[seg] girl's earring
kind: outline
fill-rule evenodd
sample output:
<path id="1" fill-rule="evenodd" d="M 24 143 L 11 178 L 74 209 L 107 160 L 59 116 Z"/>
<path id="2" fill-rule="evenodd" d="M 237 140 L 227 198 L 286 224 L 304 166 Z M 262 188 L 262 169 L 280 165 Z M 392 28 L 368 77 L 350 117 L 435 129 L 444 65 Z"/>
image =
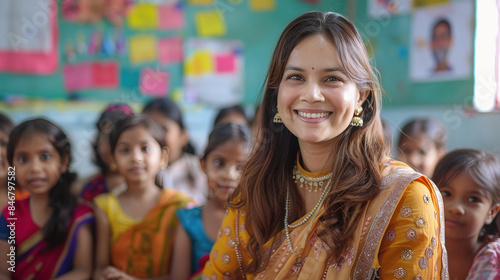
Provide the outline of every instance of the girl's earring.
<path id="1" fill-rule="evenodd" d="M 353 116 L 353 117 L 350 124 L 352 126 L 360 127 L 363 126 L 363 119 L 360 117 L 359 116 L 363 110 L 363 108 L 361 107 L 357 107 L 354 112 L 355 116 Z"/>
<path id="2" fill-rule="evenodd" d="M 276 123 L 283 123 L 283 122 L 280 116 L 279 112 L 278 112 L 274 115 L 273 122 Z"/>
<path id="3" fill-rule="evenodd" d="M 110 166 L 111 171 L 116 171 L 117 167 L 115 163 L 111 163 Z"/>

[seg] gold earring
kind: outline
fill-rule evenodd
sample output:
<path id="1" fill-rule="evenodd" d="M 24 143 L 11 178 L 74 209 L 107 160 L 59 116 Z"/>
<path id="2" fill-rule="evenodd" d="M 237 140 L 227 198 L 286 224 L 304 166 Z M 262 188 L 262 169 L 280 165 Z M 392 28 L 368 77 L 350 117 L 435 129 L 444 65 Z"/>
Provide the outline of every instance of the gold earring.
<path id="1" fill-rule="evenodd" d="M 116 171 L 117 166 L 116 165 L 115 163 L 111 163 L 110 166 L 111 171 Z"/>
<path id="2" fill-rule="evenodd" d="M 283 123 L 283 122 L 280 116 L 279 112 L 278 112 L 274 115 L 273 122 L 276 123 Z M 277 109 L 277 106 L 276 107 Z"/>
<path id="3" fill-rule="evenodd" d="M 355 109 L 355 117 L 354 115 L 351 121 L 350 124 L 352 126 L 360 127 L 363 126 L 363 119 L 360 117 L 359 116 L 363 110 L 363 108 L 361 107 L 359 107 Z"/>

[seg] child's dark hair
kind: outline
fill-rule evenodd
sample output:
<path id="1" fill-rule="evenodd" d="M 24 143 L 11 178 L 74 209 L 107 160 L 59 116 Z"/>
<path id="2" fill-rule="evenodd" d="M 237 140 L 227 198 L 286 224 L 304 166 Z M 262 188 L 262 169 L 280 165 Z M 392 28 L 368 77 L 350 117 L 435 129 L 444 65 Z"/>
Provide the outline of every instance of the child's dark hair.
<path id="1" fill-rule="evenodd" d="M 403 127 L 401 131 L 400 136 L 398 143 L 399 148 L 402 144 L 403 140 L 406 138 L 412 138 L 419 134 L 424 135 L 431 139 L 434 143 L 438 150 L 444 150 L 447 139 L 446 135 L 446 131 L 442 123 L 435 119 L 429 118 L 418 118 L 410 121 Z"/>
<path id="2" fill-rule="evenodd" d="M 248 126 L 240 124 L 232 123 L 218 123 L 213 129 L 209 136 L 207 145 L 202 158 L 204 159 L 214 150 L 221 145 L 231 140 L 236 140 L 241 142 L 247 144 L 250 149 L 251 142 L 251 133 Z"/>
<path id="3" fill-rule="evenodd" d="M 143 110 L 144 114 L 152 113 L 156 112 L 161 114 L 165 117 L 174 122 L 179 126 L 182 131 L 186 129 L 183 121 L 183 117 L 182 112 L 179 106 L 175 102 L 168 98 L 159 98 L 153 100 L 146 104 Z M 194 148 L 189 142 L 182 150 L 190 154 L 195 154 Z"/>
<path id="4" fill-rule="evenodd" d="M 132 109 L 129 105 L 121 103 L 115 103 L 108 105 L 99 118 L 96 124 L 97 134 L 92 144 L 94 155 L 94 162 L 99 168 L 101 173 L 104 175 L 108 174 L 110 170 L 109 166 L 103 161 L 100 155 L 98 150 L 99 144 L 99 136 L 102 134 L 108 134 L 110 131 L 114 123 L 125 116 L 133 113 Z"/>
<path id="5" fill-rule="evenodd" d="M 13 123 L 5 114 L 1 113 L 0 114 L 0 131 L 2 131 L 6 134 L 9 135 L 13 128 L 14 128 L 14 124 Z"/>
<path id="6" fill-rule="evenodd" d="M 492 204 L 500 203 L 500 161 L 493 155 L 483 151 L 471 149 L 459 149 L 446 154 L 438 163 L 433 174 L 432 180 L 440 188 L 447 185 L 462 172 L 466 172 L 476 183 L 488 192 L 492 199 Z M 481 238 L 484 234 L 491 235 L 498 235 L 500 231 L 497 227 L 495 221 L 490 224 L 483 227 Z M 499 217 L 497 216 L 495 220 Z"/>
<path id="7" fill-rule="evenodd" d="M 231 114 L 235 113 L 240 115 L 246 120 L 247 124 L 248 125 L 249 125 L 249 121 L 242 106 L 240 105 L 233 105 L 235 106 L 227 107 L 220 109 L 218 113 L 215 118 L 213 126 L 215 127 L 222 119 Z"/>
<path id="8" fill-rule="evenodd" d="M 157 123 L 145 115 L 128 115 L 121 119 L 116 122 L 111 130 L 109 138 L 110 138 L 110 142 L 111 152 L 114 154 L 119 138 L 124 131 L 140 126 L 146 128 L 151 134 L 156 141 L 157 141 L 161 148 L 167 147 L 165 140 L 165 131 L 162 126 Z"/>
<path id="9" fill-rule="evenodd" d="M 25 121 L 14 128 L 10 134 L 9 141 L 7 148 L 7 157 L 10 165 L 14 165 L 14 153 L 19 142 L 33 134 L 44 135 L 57 151 L 62 160 L 67 159 L 67 168 L 66 172 L 61 174 L 59 180 L 56 184 L 49 192 L 49 205 L 52 209 L 52 213 L 48 221 L 43 228 L 43 235 L 50 249 L 62 243 L 66 240 L 68 228 L 72 218 L 74 210 L 77 204 L 77 199 L 71 192 L 71 185 L 76 178 L 76 174 L 68 170 L 71 163 L 71 146 L 70 141 L 66 134 L 55 124 L 43 118 L 37 118 Z"/>

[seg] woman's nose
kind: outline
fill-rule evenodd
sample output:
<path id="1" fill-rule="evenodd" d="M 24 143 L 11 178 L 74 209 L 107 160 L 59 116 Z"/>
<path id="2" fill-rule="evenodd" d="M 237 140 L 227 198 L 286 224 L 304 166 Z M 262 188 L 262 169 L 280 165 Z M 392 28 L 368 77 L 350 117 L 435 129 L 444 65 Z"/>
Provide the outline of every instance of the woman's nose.
<path id="1" fill-rule="evenodd" d="M 321 87 L 318 83 L 314 82 L 309 82 L 303 89 L 303 91 L 301 97 L 302 101 L 305 101 L 309 103 L 318 102 L 324 101 L 324 97 L 321 92 Z"/>

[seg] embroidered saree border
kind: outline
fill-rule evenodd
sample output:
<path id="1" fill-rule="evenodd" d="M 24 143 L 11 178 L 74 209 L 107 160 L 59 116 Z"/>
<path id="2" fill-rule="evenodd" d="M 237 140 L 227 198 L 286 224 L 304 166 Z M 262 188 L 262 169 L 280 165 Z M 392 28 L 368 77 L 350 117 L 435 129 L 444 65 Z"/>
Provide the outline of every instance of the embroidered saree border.
<path id="1" fill-rule="evenodd" d="M 383 180 L 381 184 L 381 190 L 391 185 L 396 184 L 391 192 L 383 203 L 372 222 L 366 241 L 359 256 L 359 258 L 354 269 L 353 279 L 357 280 L 362 279 L 371 279 L 373 271 L 372 264 L 375 258 L 375 254 L 374 253 L 379 245 L 381 238 L 385 231 L 386 227 L 392 216 L 392 214 L 403 192 L 408 184 L 414 180 L 422 176 L 422 174 L 414 172 L 408 174 L 409 169 L 403 168 L 395 171 L 387 176 L 387 180 Z"/>

